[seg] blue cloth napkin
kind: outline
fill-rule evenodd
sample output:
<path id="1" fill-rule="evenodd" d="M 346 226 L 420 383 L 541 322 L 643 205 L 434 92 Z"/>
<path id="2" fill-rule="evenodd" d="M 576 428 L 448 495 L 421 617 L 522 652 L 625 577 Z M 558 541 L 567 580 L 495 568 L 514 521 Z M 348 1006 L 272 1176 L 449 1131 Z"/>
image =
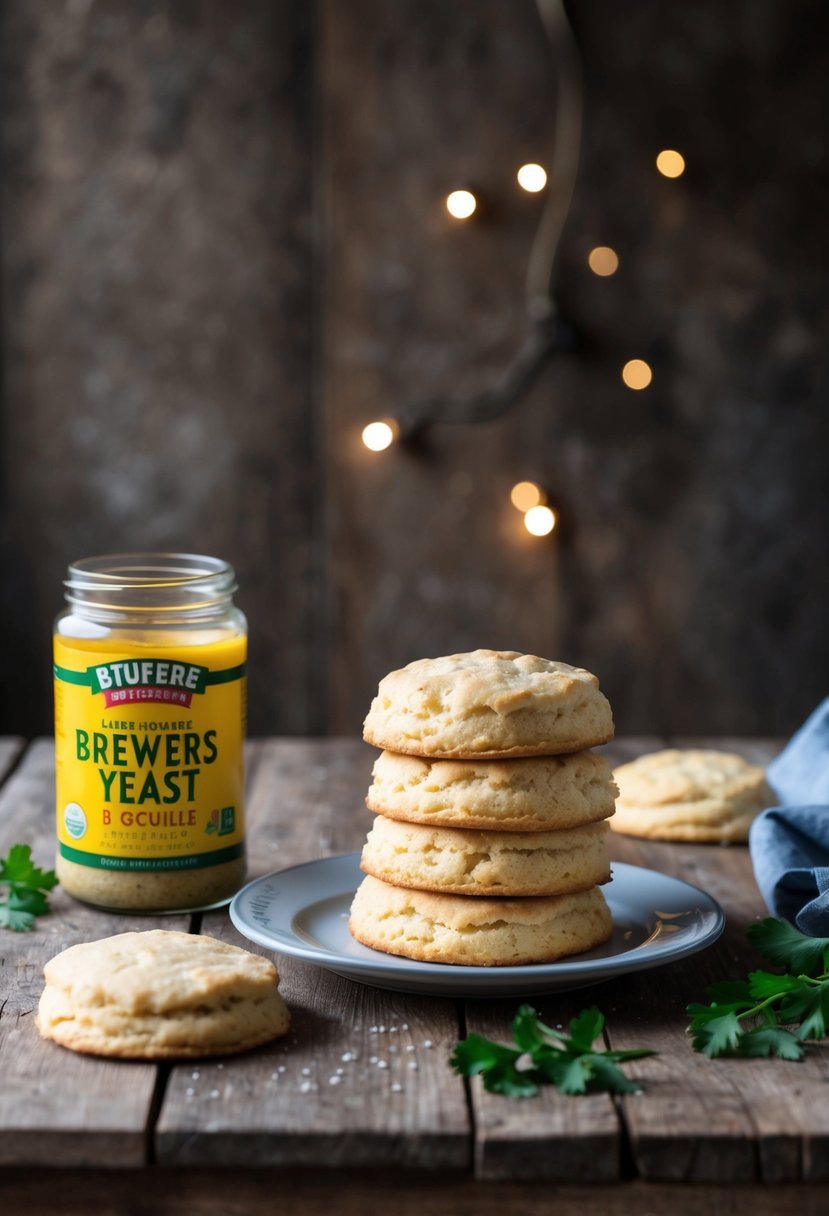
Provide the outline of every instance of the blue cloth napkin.
<path id="1" fill-rule="evenodd" d="M 768 779 L 781 804 L 762 813 L 752 824 L 749 843 L 756 880 L 769 910 L 775 915 L 787 920 L 808 935 L 829 937 L 829 700 L 828 696 L 792 738 L 784 750 L 768 768 Z"/>

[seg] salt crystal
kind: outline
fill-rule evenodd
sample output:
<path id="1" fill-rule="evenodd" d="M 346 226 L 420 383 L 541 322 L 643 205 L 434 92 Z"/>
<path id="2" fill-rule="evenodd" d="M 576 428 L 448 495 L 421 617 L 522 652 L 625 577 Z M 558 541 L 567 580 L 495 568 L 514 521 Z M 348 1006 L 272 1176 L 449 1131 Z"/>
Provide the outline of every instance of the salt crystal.
<path id="1" fill-rule="evenodd" d="M 378 1028 L 377 1026 L 373 1026 L 369 1028 L 369 1032 L 370 1034 L 374 1034 L 378 1032 Z"/>
<path id="2" fill-rule="evenodd" d="M 384 1060 L 377 1060 L 377 1067 L 380 1069 L 384 1069 L 388 1068 L 388 1063 Z"/>
<path id="3" fill-rule="evenodd" d="M 341 1077 L 344 1073 L 344 1069 L 340 1068 L 336 1068 L 336 1075 Z"/>
<path id="4" fill-rule="evenodd" d="M 378 1057 L 374 1056 L 371 1056 L 369 1062 L 373 1064 L 377 1064 L 378 1062 Z"/>
<path id="5" fill-rule="evenodd" d="M 407 1053 L 415 1052 L 416 1048 L 414 1044 L 408 1044 L 405 1049 Z"/>
<path id="6" fill-rule="evenodd" d="M 188 1097 L 192 1097 L 196 1091 L 192 1088 L 187 1088 L 186 1092 L 186 1096 Z"/>
<path id="7" fill-rule="evenodd" d="M 391 1087 L 393 1092 L 403 1092 L 403 1086 L 399 1083 L 393 1083 Z"/>
<path id="8" fill-rule="evenodd" d="M 338 1085 L 341 1081 L 341 1075 L 332 1075 L 329 1079 L 329 1085 Z"/>
<path id="9" fill-rule="evenodd" d="M 311 1069 L 308 1067 L 304 1067 L 301 1071 L 302 1076 L 306 1077 L 311 1075 Z"/>
<path id="10" fill-rule="evenodd" d="M 220 1090 L 212 1090 L 209 1095 L 210 1099 L 218 1099 L 220 1096 Z"/>
<path id="11" fill-rule="evenodd" d="M 286 1066 L 284 1065 L 279 1065 L 277 1071 L 280 1073 L 284 1073 L 286 1070 Z"/>
<path id="12" fill-rule="evenodd" d="M 200 1072 L 195 1070 L 192 1074 L 192 1079 L 197 1080 L 200 1076 Z"/>
<path id="13" fill-rule="evenodd" d="M 398 1051 L 397 1046 L 393 1044 L 390 1044 L 388 1049 L 390 1053 L 393 1053 Z"/>
<path id="14" fill-rule="evenodd" d="M 409 1070 L 416 1071 L 419 1067 L 416 1061 L 411 1061 L 408 1066 Z"/>
<path id="15" fill-rule="evenodd" d="M 389 1033 L 395 1033 L 398 1031 L 398 1027 L 394 1026 L 389 1028 Z"/>
<path id="16" fill-rule="evenodd" d="M 428 1049 L 433 1047 L 433 1043 L 432 1040 L 428 1039 L 424 1041 L 423 1046 Z"/>

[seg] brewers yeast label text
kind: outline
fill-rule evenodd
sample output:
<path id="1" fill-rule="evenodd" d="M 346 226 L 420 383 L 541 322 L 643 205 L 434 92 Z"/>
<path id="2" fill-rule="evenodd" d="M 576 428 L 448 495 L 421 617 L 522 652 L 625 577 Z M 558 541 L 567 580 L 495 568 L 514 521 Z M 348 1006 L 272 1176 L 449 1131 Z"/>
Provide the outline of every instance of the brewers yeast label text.
<path id="1" fill-rule="evenodd" d="M 79 864 L 120 871 L 157 871 L 206 867 L 241 857 L 243 849 L 243 748 L 245 708 L 245 639 L 237 638 L 198 647 L 198 663 L 180 652 L 133 655 L 95 652 L 89 642 L 55 637 L 55 703 L 59 850 L 62 856 Z"/>

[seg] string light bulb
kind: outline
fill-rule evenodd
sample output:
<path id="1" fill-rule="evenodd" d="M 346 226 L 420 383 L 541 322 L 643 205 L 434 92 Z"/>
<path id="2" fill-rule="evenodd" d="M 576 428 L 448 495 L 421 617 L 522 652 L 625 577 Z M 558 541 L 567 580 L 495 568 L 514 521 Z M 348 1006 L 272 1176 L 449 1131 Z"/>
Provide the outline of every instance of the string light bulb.
<path id="1" fill-rule="evenodd" d="M 555 512 L 548 506 L 543 504 L 539 504 L 529 508 L 524 514 L 524 526 L 531 535 L 538 537 L 549 535 L 555 527 L 557 520 Z"/>
<path id="2" fill-rule="evenodd" d="M 446 209 L 453 218 L 460 220 L 467 220 L 476 212 L 478 205 L 478 201 L 474 193 L 465 189 L 451 191 L 447 196 L 445 202 Z"/>
<path id="3" fill-rule="evenodd" d="M 529 193 L 537 193 L 543 190 L 547 183 L 547 172 L 541 165 L 534 163 L 528 163 L 521 166 L 517 171 L 517 180 L 522 189 Z"/>
<path id="4" fill-rule="evenodd" d="M 607 277 L 615 274 L 619 266 L 619 257 L 613 248 L 604 246 L 599 246 L 592 249 L 588 256 L 588 264 L 591 271 L 599 277 Z"/>
<path id="5" fill-rule="evenodd" d="M 626 386 L 633 390 L 643 390 L 652 382 L 653 374 L 650 365 L 642 359 L 631 359 L 623 366 L 621 376 Z"/>
<path id="6" fill-rule="evenodd" d="M 521 481 L 513 486 L 510 495 L 511 502 L 517 510 L 524 512 L 543 502 L 544 496 L 540 487 L 532 481 Z"/>
<path id="7" fill-rule="evenodd" d="M 686 167 L 684 158 L 678 151 L 671 149 L 666 149 L 659 152 L 656 158 L 656 166 L 659 173 L 668 178 L 679 178 L 684 172 Z"/>
<path id="8" fill-rule="evenodd" d="M 385 451 L 399 436 L 399 426 L 394 419 L 389 418 L 368 423 L 362 430 L 362 442 L 367 449 L 376 452 Z"/>

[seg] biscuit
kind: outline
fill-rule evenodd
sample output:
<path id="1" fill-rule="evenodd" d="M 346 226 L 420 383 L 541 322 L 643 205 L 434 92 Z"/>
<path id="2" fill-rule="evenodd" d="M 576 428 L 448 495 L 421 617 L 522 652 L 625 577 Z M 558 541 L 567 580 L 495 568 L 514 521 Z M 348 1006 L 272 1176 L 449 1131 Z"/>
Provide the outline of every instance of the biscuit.
<path id="1" fill-rule="evenodd" d="M 349 927 L 355 939 L 376 950 L 421 961 L 474 966 L 509 966 L 548 962 L 591 949 L 610 938 L 612 925 L 609 911 L 599 888 L 567 895 L 513 899 L 470 898 L 466 896 L 429 893 L 393 887 L 369 875 L 358 888 L 351 907 Z"/>
<path id="2" fill-rule="evenodd" d="M 35 1022 L 41 1035 L 73 1050 L 88 1054 L 138 1059 L 190 1058 L 235 1053 L 260 1045 L 288 1032 L 289 1013 L 277 990 L 278 974 L 270 960 L 210 937 L 162 930 L 126 933 L 70 947 L 49 961 L 44 968 L 46 983 Z"/>
<path id="3" fill-rule="evenodd" d="M 496 832 L 423 826 L 378 817 L 362 850 L 361 867 L 364 872 L 398 887 L 463 895 L 516 897 L 555 895 L 585 890 L 611 879 L 606 845 L 607 823 L 601 822 L 571 829 L 540 833 Z"/>
<path id="4" fill-rule="evenodd" d="M 416 661 L 384 677 L 364 723 L 364 739 L 372 745 L 398 753 L 440 758 L 483 759 L 559 754 L 582 751 L 613 738 L 612 713 L 595 676 L 581 668 L 512 651 L 479 650 L 469 653 Z"/>
<path id="5" fill-rule="evenodd" d="M 750 824 L 761 811 L 775 803 L 775 795 L 767 783 L 763 769 L 747 762 L 737 755 L 718 751 L 669 749 L 645 755 L 616 769 L 614 774 L 620 791 L 612 824 L 615 830 L 632 835 L 656 839 L 698 842 L 742 842 L 747 840 Z"/>
<path id="6" fill-rule="evenodd" d="M 373 779 L 366 801 L 371 810 L 392 819 L 447 827 L 510 831 L 541 832 L 576 827 L 612 816 L 616 791 L 608 762 L 590 751 L 564 756 L 488 761 L 431 760 L 383 751 L 374 764 Z"/>

